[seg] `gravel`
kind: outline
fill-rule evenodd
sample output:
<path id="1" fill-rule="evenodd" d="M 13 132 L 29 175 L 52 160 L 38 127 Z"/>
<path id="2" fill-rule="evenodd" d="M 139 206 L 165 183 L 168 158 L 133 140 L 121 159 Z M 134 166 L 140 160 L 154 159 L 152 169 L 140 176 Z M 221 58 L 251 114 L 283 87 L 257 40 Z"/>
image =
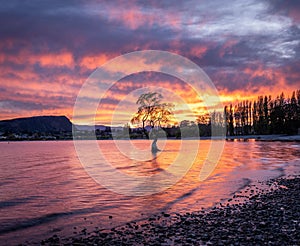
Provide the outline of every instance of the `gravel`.
<path id="1" fill-rule="evenodd" d="M 65 238 L 60 238 L 56 235 L 41 242 L 42 245 L 300 245 L 300 176 L 293 176 L 293 177 L 274 179 L 269 181 L 265 184 L 268 188 L 261 189 L 257 186 L 249 186 L 242 191 L 234 194 L 232 198 L 212 208 L 191 213 L 181 214 L 174 213 L 170 214 L 164 212 L 153 216 L 144 221 L 127 223 L 126 225 L 117 227 L 110 230 L 102 230 L 96 229 L 92 232 L 87 233 L 86 230 L 75 237 Z"/>

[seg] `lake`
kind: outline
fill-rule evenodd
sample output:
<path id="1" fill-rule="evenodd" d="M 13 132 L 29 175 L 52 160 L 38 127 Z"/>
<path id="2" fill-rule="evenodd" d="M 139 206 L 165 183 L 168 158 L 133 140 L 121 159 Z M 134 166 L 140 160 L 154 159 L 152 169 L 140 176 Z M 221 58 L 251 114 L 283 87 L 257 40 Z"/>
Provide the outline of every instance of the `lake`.
<path id="1" fill-rule="evenodd" d="M 108 189 L 102 185 L 110 178 L 119 179 L 103 168 L 97 182 L 88 174 L 77 156 L 73 141 L 23 142 L 0 142 L 1 155 L 0 164 L 0 241 L 10 245 L 27 241 L 38 242 L 55 234 L 62 236 L 71 236 L 85 228 L 91 230 L 96 227 L 103 228 L 110 228 L 134 220 L 138 220 L 163 211 L 170 213 L 184 213 L 207 208 L 230 197 L 235 192 L 252 182 L 298 173 L 300 169 L 300 144 L 295 142 L 261 142 L 252 140 L 244 141 L 229 141 L 225 142 L 222 156 L 218 164 L 209 177 L 203 181 L 199 181 L 199 173 L 208 152 L 214 140 L 201 140 L 195 160 L 182 179 L 177 180 L 167 188 L 162 190 L 166 181 L 162 178 L 153 182 L 156 186 L 152 188 L 152 183 L 144 183 L 134 189 L 140 193 L 123 194 L 113 189 Z M 81 141 L 84 148 L 83 152 L 88 156 L 87 162 L 100 165 L 104 158 L 117 171 L 131 177 L 150 177 L 163 173 L 166 180 L 172 174 L 168 173 L 168 169 L 178 156 L 179 151 L 183 151 L 181 162 L 189 161 L 189 146 L 194 146 L 200 140 L 174 140 L 158 141 L 158 147 L 164 150 L 153 156 L 149 150 L 151 144 L 146 140 L 134 140 L 130 142 L 134 149 L 126 150 L 129 142 L 124 140 L 117 140 L 119 147 L 116 147 L 113 140 L 105 140 L 97 142 L 102 154 L 101 158 L 98 151 L 91 151 L 92 141 Z M 120 190 L 131 190 L 131 186 L 121 180 L 119 184 Z M 181 163 L 184 168 L 186 163 Z M 95 169 L 95 174 L 100 170 Z"/>

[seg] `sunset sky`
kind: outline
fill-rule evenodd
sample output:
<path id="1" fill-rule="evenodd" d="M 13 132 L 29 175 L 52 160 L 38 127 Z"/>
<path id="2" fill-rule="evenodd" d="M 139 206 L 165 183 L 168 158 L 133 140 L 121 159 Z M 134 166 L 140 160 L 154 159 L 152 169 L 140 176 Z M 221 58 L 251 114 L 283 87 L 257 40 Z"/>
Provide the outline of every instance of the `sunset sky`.
<path id="1" fill-rule="evenodd" d="M 201 67 L 211 79 L 218 90 L 221 100 L 225 103 L 246 99 L 254 99 L 259 95 L 269 94 L 274 97 L 282 91 L 289 95 L 293 90 L 300 89 L 300 1 L 296 0 L 247 0 L 223 1 L 219 0 L 203 1 L 198 0 L 174 1 L 83 1 L 41 0 L 22 1 L 11 0 L 0 2 L 0 119 L 4 119 L 40 115 L 65 115 L 71 119 L 76 98 L 81 87 L 92 72 L 107 61 L 115 57 L 131 52 L 145 50 L 159 50 L 168 51 L 186 57 Z M 190 89 L 180 80 L 167 75 L 147 72 L 126 77 L 112 88 L 99 108 L 98 123 L 109 124 L 107 116 L 127 96 L 131 97 L 130 111 L 134 112 L 137 93 L 142 83 L 153 86 L 164 85 L 178 95 L 191 103 L 193 110 L 201 110 L 200 100 L 193 97 Z M 166 99 L 173 98 L 170 94 L 166 93 Z M 181 111 L 179 103 L 176 110 Z M 90 123 L 83 120 L 82 123 Z"/>

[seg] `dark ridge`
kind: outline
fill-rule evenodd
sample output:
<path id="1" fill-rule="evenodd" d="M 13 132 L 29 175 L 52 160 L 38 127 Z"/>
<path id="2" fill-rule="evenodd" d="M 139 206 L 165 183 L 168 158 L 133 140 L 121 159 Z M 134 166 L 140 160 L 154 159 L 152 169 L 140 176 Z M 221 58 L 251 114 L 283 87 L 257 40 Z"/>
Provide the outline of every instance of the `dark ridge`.
<path id="1" fill-rule="evenodd" d="M 8 120 L 4 120 L 0 121 L 0 132 L 21 133 L 39 133 L 43 132 L 47 133 L 68 132 L 72 132 L 72 124 L 69 119 L 65 116 L 37 116 L 33 117 L 23 118 L 19 118 Z"/>

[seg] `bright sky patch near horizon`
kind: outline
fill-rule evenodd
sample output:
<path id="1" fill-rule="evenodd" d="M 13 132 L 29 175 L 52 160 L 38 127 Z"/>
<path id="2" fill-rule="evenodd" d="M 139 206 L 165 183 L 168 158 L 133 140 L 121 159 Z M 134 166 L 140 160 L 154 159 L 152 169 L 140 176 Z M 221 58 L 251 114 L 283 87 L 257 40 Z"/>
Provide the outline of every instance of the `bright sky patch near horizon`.
<path id="1" fill-rule="evenodd" d="M 83 83 L 95 69 L 111 59 L 129 52 L 149 49 L 169 51 L 186 57 L 194 62 L 204 70 L 218 89 L 221 100 L 225 103 L 246 99 L 255 99 L 259 95 L 270 95 L 275 96 L 283 91 L 290 95 L 293 90 L 300 89 L 300 2 L 296 0 L 279 0 L 271 1 L 247 0 L 243 1 L 233 0 L 226 2 L 220 0 L 206 1 L 102 1 L 90 0 L 62 1 L 58 0 L 44 1 L 12 1 L 2 1 L 0 8 L 0 103 L 0 119 L 4 119 L 40 115 L 65 115 L 71 119 L 76 97 Z M 124 79 L 108 93 L 101 112 L 102 116 L 96 119 L 99 124 L 108 124 L 108 116 L 123 97 L 134 88 L 136 84 L 143 82 L 151 87 L 164 82 L 177 95 L 189 100 L 192 110 L 201 112 L 203 106 L 198 98 L 192 97 L 184 84 L 177 79 L 162 75 L 141 73 Z M 131 94 L 130 101 L 132 106 L 128 112 L 134 111 L 135 94 Z M 182 118 L 189 117 L 182 109 Z M 182 106 L 177 105 L 178 113 Z"/>

